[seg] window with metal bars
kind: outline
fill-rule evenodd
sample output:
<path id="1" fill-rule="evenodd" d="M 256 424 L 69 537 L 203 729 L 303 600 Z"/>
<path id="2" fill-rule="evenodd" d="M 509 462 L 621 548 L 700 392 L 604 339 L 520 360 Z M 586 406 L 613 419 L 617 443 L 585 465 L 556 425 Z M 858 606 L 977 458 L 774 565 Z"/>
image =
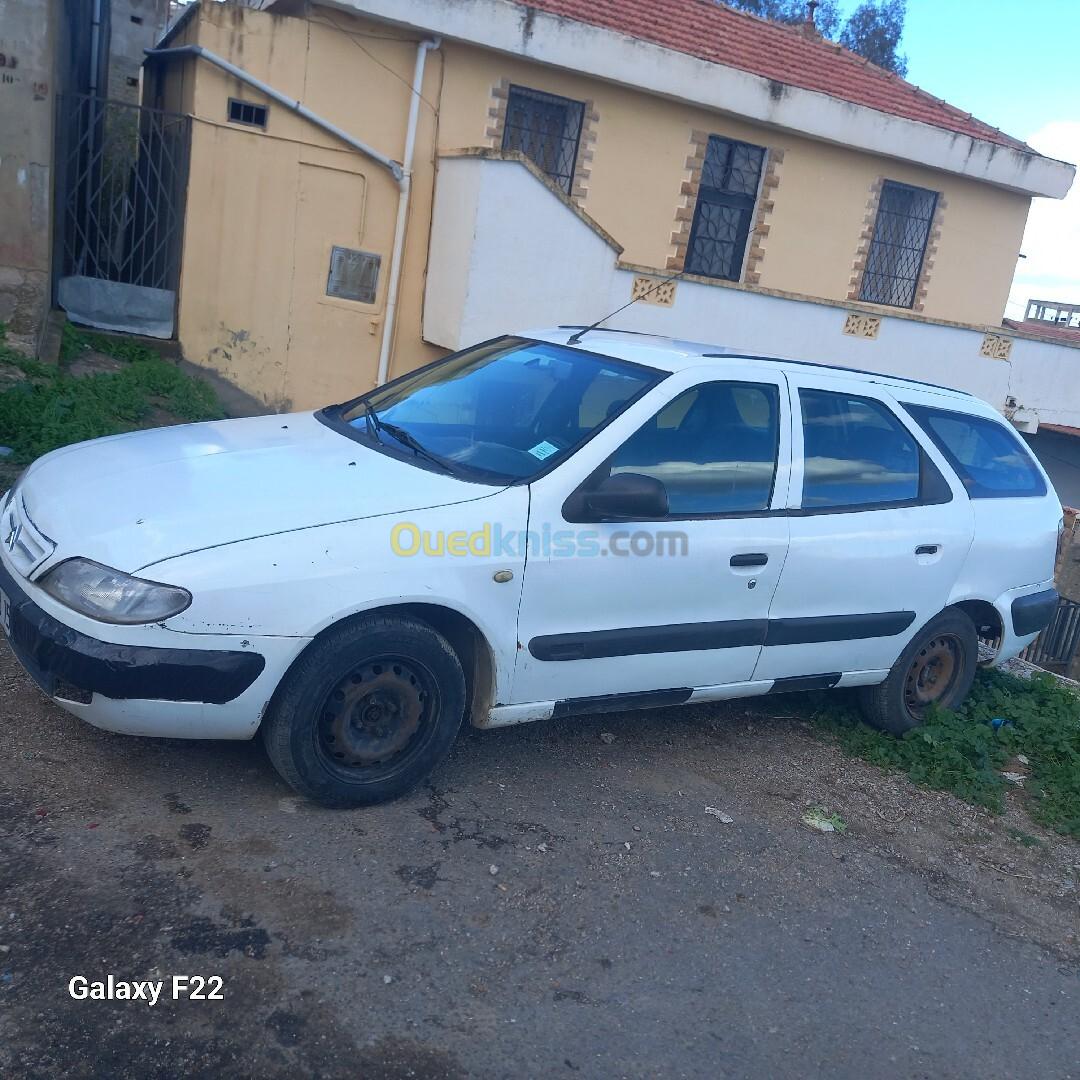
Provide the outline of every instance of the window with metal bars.
<path id="1" fill-rule="evenodd" d="M 526 155 L 567 194 L 571 194 L 584 114 L 584 103 L 512 84 L 509 90 L 502 146 L 503 150 L 517 150 Z"/>
<path id="2" fill-rule="evenodd" d="M 740 279 L 745 251 L 757 198 L 766 148 L 714 136 L 709 136 L 685 263 L 686 272 L 735 281 Z"/>
<path id="3" fill-rule="evenodd" d="M 230 97 L 228 101 L 228 120 L 232 122 L 266 129 L 267 124 L 268 106 Z"/>
<path id="4" fill-rule="evenodd" d="M 919 278 L 921 274 L 938 197 L 936 192 L 888 180 L 883 185 L 860 291 L 860 299 L 867 302 L 909 308 L 914 306 Z"/>

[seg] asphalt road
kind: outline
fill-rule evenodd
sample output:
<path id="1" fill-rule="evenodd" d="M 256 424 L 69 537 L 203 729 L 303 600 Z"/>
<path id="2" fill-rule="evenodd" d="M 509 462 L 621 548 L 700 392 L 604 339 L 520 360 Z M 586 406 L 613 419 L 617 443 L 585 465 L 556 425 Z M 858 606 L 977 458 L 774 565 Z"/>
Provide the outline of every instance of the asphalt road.
<path id="1" fill-rule="evenodd" d="M 38 694 L 4 649 L 0 664 L 0 1073 L 7 1076 L 201 1077 L 302 1075 L 363 1078 L 554 1077 L 978 1077 L 1080 1077 L 1080 846 L 1035 832 L 1021 845 L 1014 815 L 1002 821 L 847 760 L 815 736 L 800 715 L 800 699 L 559 721 L 465 737 L 431 784 L 392 806 L 329 812 L 293 796 L 273 773 L 258 744 L 165 743 L 109 736 L 70 719 Z M 166 980 L 159 1003 L 72 1000 L 69 979 L 105 980 Z M 221 975 L 224 1001 L 168 1000 L 173 975 Z M 848 833 L 823 835 L 801 823 L 807 805 L 840 811 Z"/>

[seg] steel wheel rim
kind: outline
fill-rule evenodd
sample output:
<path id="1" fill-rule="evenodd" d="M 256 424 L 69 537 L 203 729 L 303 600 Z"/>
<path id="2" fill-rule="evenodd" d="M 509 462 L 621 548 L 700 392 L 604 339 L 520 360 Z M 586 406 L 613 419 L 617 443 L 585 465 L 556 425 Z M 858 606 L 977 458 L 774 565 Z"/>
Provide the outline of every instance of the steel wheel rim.
<path id="1" fill-rule="evenodd" d="M 426 666 L 415 659 L 394 655 L 383 655 L 366 660 L 347 671 L 327 693 L 319 709 L 315 738 L 317 752 L 324 763 L 334 771 L 351 779 L 376 779 L 397 771 L 415 755 L 431 735 L 438 715 L 439 697 L 434 676 Z"/>
<path id="2" fill-rule="evenodd" d="M 954 686 L 962 668 L 962 646 L 960 640 L 953 634 L 941 634 L 928 640 L 915 656 L 905 676 L 904 691 L 904 702 L 909 714 L 921 720 L 930 706 L 942 702 Z"/>

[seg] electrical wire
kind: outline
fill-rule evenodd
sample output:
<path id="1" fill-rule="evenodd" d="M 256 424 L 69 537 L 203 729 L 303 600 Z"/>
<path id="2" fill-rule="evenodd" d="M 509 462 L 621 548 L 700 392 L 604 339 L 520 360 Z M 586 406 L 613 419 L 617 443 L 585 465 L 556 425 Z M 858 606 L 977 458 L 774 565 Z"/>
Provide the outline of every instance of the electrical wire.
<path id="1" fill-rule="evenodd" d="M 363 36 L 373 40 L 382 40 L 398 42 L 402 44 L 413 44 L 407 39 L 389 36 L 369 35 L 361 35 L 342 26 L 336 22 L 327 14 L 325 18 L 317 18 L 309 16 L 310 21 L 328 27 L 341 33 L 354 45 L 358 48 L 373 62 L 384 69 L 407 88 L 411 93 L 415 93 L 421 101 L 429 107 L 437 117 L 439 109 L 419 91 L 413 89 L 411 82 L 381 60 L 357 40 L 357 36 Z"/>

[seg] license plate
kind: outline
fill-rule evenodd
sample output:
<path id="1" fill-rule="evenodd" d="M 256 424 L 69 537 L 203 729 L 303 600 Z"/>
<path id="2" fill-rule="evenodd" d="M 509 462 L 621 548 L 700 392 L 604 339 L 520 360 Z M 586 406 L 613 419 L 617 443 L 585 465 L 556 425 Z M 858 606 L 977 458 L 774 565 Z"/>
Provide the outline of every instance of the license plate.
<path id="1" fill-rule="evenodd" d="M 0 623 L 6 636 L 10 637 L 11 633 L 11 611 L 9 597 L 0 589 Z"/>

